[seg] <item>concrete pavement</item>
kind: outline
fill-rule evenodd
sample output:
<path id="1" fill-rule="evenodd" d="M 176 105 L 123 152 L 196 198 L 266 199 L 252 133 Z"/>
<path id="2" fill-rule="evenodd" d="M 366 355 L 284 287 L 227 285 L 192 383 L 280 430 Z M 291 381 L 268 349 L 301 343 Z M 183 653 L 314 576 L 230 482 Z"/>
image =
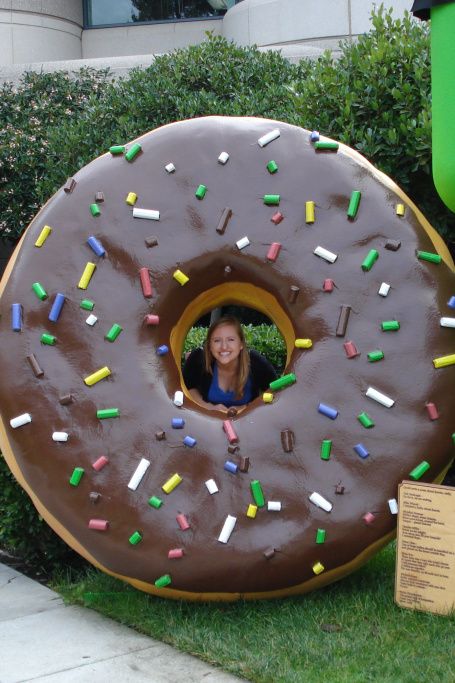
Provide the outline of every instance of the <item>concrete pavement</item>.
<path id="1" fill-rule="evenodd" d="M 83 683 L 94 680 L 98 683 L 201 683 L 242 683 L 240 679 L 216 669 L 191 656 L 179 652 L 167 645 L 140 634 L 91 610 L 76 606 L 65 606 L 59 595 L 48 588 L 24 576 L 12 568 L 0 563 L 0 683 Z"/>

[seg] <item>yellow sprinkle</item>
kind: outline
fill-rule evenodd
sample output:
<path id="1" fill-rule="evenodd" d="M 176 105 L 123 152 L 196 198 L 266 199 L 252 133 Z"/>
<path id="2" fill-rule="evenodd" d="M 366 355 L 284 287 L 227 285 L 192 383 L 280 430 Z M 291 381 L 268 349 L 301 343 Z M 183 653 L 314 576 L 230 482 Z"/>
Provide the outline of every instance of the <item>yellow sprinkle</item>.
<path id="1" fill-rule="evenodd" d="M 396 214 L 399 216 L 404 216 L 405 214 L 405 205 L 403 204 L 397 204 L 396 207 Z"/>
<path id="2" fill-rule="evenodd" d="M 248 506 L 247 513 L 246 512 L 248 518 L 254 519 L 256 516 L 258 508 L 256 505 L 251 504 Z"/>
<path id="3" fill-rule="evenodd" d="M 314 574 L 318 575 L 322 573 L 324 571 L 325 567 L 320 562 L 316 562 L 312 567 Z"/>
<path id="4" fill-rule="evenodd" d="M 162 487 L 162 489 L 168 494 L 172 491 L 181 483 L 182 479 L 176 472 Z"/>
<path id="5" fill-rule="evenodd" d="M 136 202 L 138 198 L 137 194 L 133 192 L 129 192 L 125 200 L 128 205 L 133 206 Z"/>
<path id="6" fill-rule="evenodd" d="M 307 224 L 314 223 L 315 221 L 315 205 L 314 201 L 307 201 L 305 206 L 306 210 L 306 222 Z"/>
<path id="7" fill-rule="evenodd" d="M 297 348 L 301 348 L 308 349 L 312 347 L 312 341 L 311 339 L 307 339 L 301 338 L 303 339 L 296 339 L 295 342 L 295 347 Z"/>
<path id="8" fill-rule="evenodd" d="M 264 392 L 266 393 L 263 393 L 262 398 L 265 404 L 266 403 L 272 403 L 273 401 L 274 396 L 273 393 L 268 392 Z"/>
<path id="9" fill-rule="evenodd" d="M 78 285 L 78 288 L 83 289 L 87 289 L 89 283 L 94 272 L 96 268 L 96 264 L 92 263 L 93 262 L 88 262 L 85 268 Z"/>
<path id="10" fill-rule="evenodd" d="M 95 384 L 101 380 L 109 376 L 111 373 L 110 369 L 106 366 L 86 377 L 84 381 L 86 385 L 91 386 Z"/>
<path id="11" fill-rule="evenodd" d="M 436 368 L 440 368 L 455 364 L 455 354 L 451 354 L 446 356 L 440 357 L 433 360 L 434 367 Z"/>
<path id="12" fill-rule="evenodd" d="M 44 243 L 52 231 L 51 227 L 47 225 L 45 225 L 42 229 L 40 234 L 38 238 L 35 243 L 36 248 L 37 247 L 41 247 Z"/>
<path id="13" fill-rule="evenodd" d="M 174 279 L 178 282 L 183 286 L 184 285 L 189 281 L 189 277 L 186 276 L 182 271 L 178 270 L 176 270 L 173 274 Z"/>

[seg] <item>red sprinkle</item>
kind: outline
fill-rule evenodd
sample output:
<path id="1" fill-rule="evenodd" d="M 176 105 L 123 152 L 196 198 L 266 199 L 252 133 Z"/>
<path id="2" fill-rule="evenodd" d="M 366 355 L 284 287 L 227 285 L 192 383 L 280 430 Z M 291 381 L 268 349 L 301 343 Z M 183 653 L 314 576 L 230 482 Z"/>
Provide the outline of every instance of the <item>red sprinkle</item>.
<path id="1" fill-rule="evenodd" d="M 178 514 L 176 517 L 177 522 L 182 530 L 186 530 L 190 528 L 190 525 L 185 515 L 183 514 Z"/>
<path id="2" fill-rule="evenodd" d="M 101 457 L 97 459 L 93 464 L 92 462 L 92 468 L 97 471 L 101 470 L 109 463 L 109 459 L 105 456 L 101 456 Z"/>
<path id="3" fill-rule="evenodd" d="M 272 216 L 271 221 L 276 225 L 277 225 L 282 221 L 284 217 L 282 213 L 281 212 L 277 212 Z"/>
<path id="4" fill-rule="evenodd" d="M 184 552 L 183 549 L 179 548 L 175 548 L 168 551 L 168 558 L 171 559 L 177 559 L 183 557 Z"/>
<path id="5" fill-rule="evenodd" d="M 359 355 L 359 353 L 355 345 L 352 341 L 348 341 L 343 344 L 346 354 L 348 358 L 352 358 Z"/>
<path id="6" fill-rule="evenodd" d="M 425 406 L 427 410 L 429 417 L 430 420 L 436 420 L 439 418 L 439 414 L 437 409 L 434 403 L 426 403 Z"/>
<path id="7" fill-rule="evenodd" d="M 323 283 L 323 291 L 328 292 L 332 292 L 334 288 L 334 281 L 331 279 L 325 279 Z"/>
<path id="8" fill-rule="evenodd" d="M 152 287 L 150 279 L 149 269 L 144 267 L 139 270 L 141 284 L 144 297 L 148 298 L 152 297 L 153 293 Z"/>

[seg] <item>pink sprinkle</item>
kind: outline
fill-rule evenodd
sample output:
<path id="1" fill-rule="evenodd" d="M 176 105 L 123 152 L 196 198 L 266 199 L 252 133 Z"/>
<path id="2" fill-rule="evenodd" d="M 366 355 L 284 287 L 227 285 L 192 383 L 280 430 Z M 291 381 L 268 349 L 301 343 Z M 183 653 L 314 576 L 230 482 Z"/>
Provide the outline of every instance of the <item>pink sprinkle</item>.
<path id="1" fill-rule="evenodd" d="M 183 557 L 184 552 L 183 549 L 179 548 L 175 548 L 168 551 L 168 558 L 171 559 L 177 559 Z"/>
<path id="2" fill-rule="evenodd" d="M 359 353 L 355 345 L 352 341 L 348 341 L 343 344 L 346 354 L 348 358 L 352 358 L 359 355 Z"/>
<path id="3" fill-rule="evenodd" d="M 100 519 L 91 519 L 88 524 L 88 527 L 93 530 L 102 531 L 107 531 L 109 524 L 110 523 L 106 520 Z"/>
<path id="4" fill-rule="evenodd" d="M 92 466 L 94 470 L 99 471 L 103 469 L 109 462 L 109 459 L 105 456 L 101 456 L 101 457 L 97 459 L 93 464 L 92 462 Z"/>
<path id="5" fill-rule="evenodd" d="M 429 417 L 430 420 L 436 420 L 439 418 L 439 414 L 437 409 L 434 403 L 426 403 L 425 406 L 427 410 Z"/>
<path id="6" fill-rule="evenodd" d="M 364 515 L 363 520 L 364 520 L 366 524 L 370 525 L 371 524 L 375 521 L 375 516 L 373 513 L 369 512 Z"/>
<path id="7" fill-rule="evenodd" d="M 270 261 L 275 262 L 278 256 L 281 249 L 281 244 L 279 243 L 274 243 L 276 242 L 272 243 L 268 251 L 266 258 Z"/>
<path id="8" fill-rule="evenodd" d="M 148 298 L 152 297 L 153 293 L 150 277 L 149 269 L 144 267 L 139 270 L 139 272 L 141 285 L 144 297 Z"/>
<path id="9" fill-rule="evenodd" d="M 144 319 L 144 320 L 147 325 L 158 325 L 160 320 L 160 319 L 158 315 L 151 314 L 147 314 Z"/>
<path id="10" fill-rule="evenodd" d="M 282 221 L 284 217 L 282 213 L 281 212 L 277 212 L 272 216 L 271 221 L 276 225 L 277 225 Z"/>
<path id="11" fill-rule="evenodd" d="M 323 291 L 328 292 L 332 292 L 334 288 L 334 281 L 331 279 L 325 279 L 323 283 Z"/>
<path id="12" fill-rule="evenodd" d="M 176 518 L 177 522 L 182 530 L 186 530 L 190 528 L 190 525 L 185 515 L 183 514 L 178 514 Z"/>
<path id="13" fill-rule="evenodd" d="M 223 422 L 223 429 L 225 432 L 227 436 L 228 440 L 230 444 L 239 442 L 238 436 L 237 436 L 235 431 L 231 420 L 227 420 Z"/>

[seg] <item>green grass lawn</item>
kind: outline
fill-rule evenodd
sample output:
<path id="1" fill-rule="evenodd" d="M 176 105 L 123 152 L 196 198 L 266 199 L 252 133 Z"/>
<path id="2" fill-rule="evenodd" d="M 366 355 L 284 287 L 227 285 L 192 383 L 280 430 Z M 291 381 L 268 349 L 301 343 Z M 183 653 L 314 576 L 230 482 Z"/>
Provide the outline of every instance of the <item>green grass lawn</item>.
<path id="1" fill-rule="evenodd" d="M 378 681 L 400 683 L 455 682 L 455 615 L 444 617 L 400 609 L 394 603 L 395 544 L 391 544 L 360 570 L 341 582 L 307 595 L 275 601 L 265 601 L 210 604 L 168 601 L 144 594 L 121 582 L 92 569 L 75 581 L 59 580 L 54 586 L 67 601 L 90 607 L 123 623 L 237 675 L 258 683 L 333 683 Z"/>

